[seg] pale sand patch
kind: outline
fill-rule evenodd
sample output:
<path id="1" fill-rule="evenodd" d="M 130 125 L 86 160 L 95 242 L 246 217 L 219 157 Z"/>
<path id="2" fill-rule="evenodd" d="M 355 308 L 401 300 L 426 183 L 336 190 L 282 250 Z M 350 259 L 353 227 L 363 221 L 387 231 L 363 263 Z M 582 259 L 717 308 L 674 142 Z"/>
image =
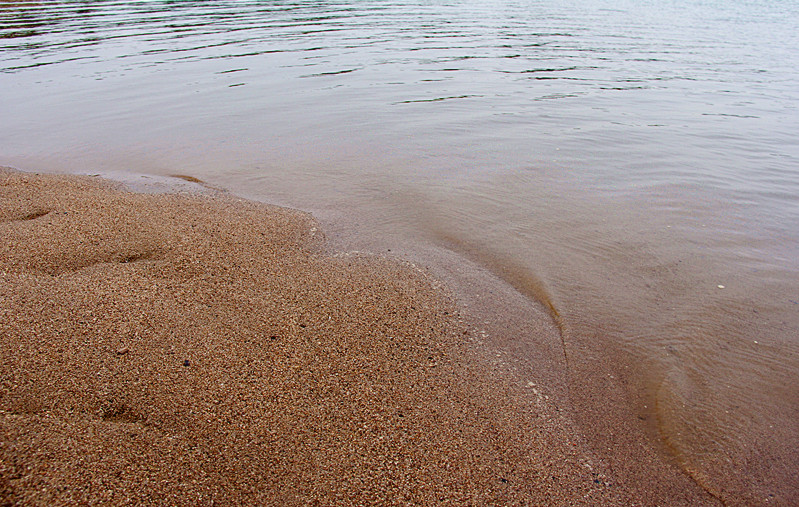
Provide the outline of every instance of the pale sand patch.
<path id="1" fill-rule="evenodd" d="M 103 180 L 70 176 L 41 176 L 2 170 L 0 179 L 0 503 L 43 504 L 101 503 L 242 504 L 587 504 L 659 503 L 648 491 L 619 485 L 612 469 L 578 442 L 572 425 L 538 387 L 518 383 L 477 349 L 477 331 L 460 318 L 460 311 L 444 289 L 421 269 L 392 260 L 356 254 L 330 254 L 312 217 L 302 212 L 244 201 L 223 195 L 145 195 L 121 191 Z M 670 504 L 708 500 L 698 491 L 670 491 Z"/>

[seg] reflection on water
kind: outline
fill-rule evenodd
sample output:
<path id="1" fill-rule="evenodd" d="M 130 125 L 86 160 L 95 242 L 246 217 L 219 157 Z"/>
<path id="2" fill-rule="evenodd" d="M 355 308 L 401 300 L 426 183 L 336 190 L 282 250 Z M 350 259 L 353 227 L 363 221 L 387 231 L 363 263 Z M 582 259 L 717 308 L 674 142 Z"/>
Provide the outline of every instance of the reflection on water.
<path id="1" fill-rule="evenodd" d="M 187 174 L 240 193 L 317 211 L 323 217 L 350 209 L 360 234 L 384 243 L 436 242 L 476 259 L 534 298 L 549 300 L 564 324 L 566 350 L 573 356 L 574 382 L 579 384 L 582 358 L 631 354 L 643 365 L 629 389 L 646 389 L 662 438 L 696 480 L 721 497 L 757 502 L 798 497 L 799 395 L 795 387 L 799 368 L 799 228 L 799 113 L 799 3 L 674 1 L 458 1 L 280 1 L 0 2 L 0 163 L 31 169 Z M 741 475 L 740 485 L 718 479 Z"/>

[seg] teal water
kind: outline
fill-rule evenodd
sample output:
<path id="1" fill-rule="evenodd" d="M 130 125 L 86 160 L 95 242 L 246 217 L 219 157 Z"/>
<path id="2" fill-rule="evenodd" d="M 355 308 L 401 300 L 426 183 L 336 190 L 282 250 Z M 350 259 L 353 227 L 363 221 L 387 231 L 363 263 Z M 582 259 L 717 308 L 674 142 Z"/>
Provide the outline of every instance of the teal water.
<path id="1" fill-rule="evenodd" d="M 642 366 L 629 389 L 643 390 L 660 438 L 690 475 L 718 496 L 732 501 L 792 503 L 799 494 L 799 265 L 799 2 L 643 1 L 269 1 L 154 1 L 0 2 L 0 163 L 28 170 L 157 175 L 188 174 L 241 195 L 314 211 L 333 236 L 354 234 L 370 245 L 433 244 L 451 248 L 478 261 L 533 297 L 546 297 L 564 321 L 566 347 L 577 361 L 603 352 L 634 357 Z M 740 477 L 734 485 L 721 478 Z"/>

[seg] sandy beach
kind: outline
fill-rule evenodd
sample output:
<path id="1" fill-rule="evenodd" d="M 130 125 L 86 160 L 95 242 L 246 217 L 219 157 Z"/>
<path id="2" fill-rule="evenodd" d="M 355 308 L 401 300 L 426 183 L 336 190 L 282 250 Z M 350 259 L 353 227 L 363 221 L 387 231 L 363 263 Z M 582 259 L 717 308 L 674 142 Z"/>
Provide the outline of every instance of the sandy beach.
<path id="1" fill-rule="evenodd" d="M 574 418 L 574 408 L 562 392 L 531 381 L 487 352 L 474 323 L 447 288 L 423 268 L 398 259 L 330 251 L 314 218 L 303 212 L 241 200 L 226 194 L 148 195 L 126 191 L 100 178 L 27 174 L 3 169 L 0 180 L 0 504 L 48 505 L 61 504 L 287 505 L 440 504 L 467 505 L 686 505 L 715 504 L 715 500 L 666 460 L 629 438 L 605 455 L 589 443 Z M 541 371 L 555 371 L 551 358 L 541 358 Z"/>

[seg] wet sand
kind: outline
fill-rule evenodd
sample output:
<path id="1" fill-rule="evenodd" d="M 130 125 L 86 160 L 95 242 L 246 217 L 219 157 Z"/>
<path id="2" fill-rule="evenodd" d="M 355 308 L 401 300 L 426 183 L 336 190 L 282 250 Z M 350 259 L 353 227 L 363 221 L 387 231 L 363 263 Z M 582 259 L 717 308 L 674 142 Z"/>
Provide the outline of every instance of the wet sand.
<path id="1" fill-rule="evenodd" d="M 468 504 L 699 505 L 716 501 L 637 436 L 627 436 L 606 452 L 578 428 L 602 413 L 577 414 L 569 400 L 566 375 L 551 336 L 536 338 L 551 322 L 514 324 L 490 340 L 478 321 L 490 329 L 525 321 L 514 292 L 496 293 L 489 302 L 454 294 L 426 270 L 394 258 L 331 251 L 312 216 L 298 211 L 245 201 L 222 193 L 150 195 L 130 192 L 99 178 L 26 174 L 0 169 L 0 504 L 146 503 L 191 505 L 224 504 Z M 519 363 L 508 352 L 521 346 L 542 352 Z"/>

